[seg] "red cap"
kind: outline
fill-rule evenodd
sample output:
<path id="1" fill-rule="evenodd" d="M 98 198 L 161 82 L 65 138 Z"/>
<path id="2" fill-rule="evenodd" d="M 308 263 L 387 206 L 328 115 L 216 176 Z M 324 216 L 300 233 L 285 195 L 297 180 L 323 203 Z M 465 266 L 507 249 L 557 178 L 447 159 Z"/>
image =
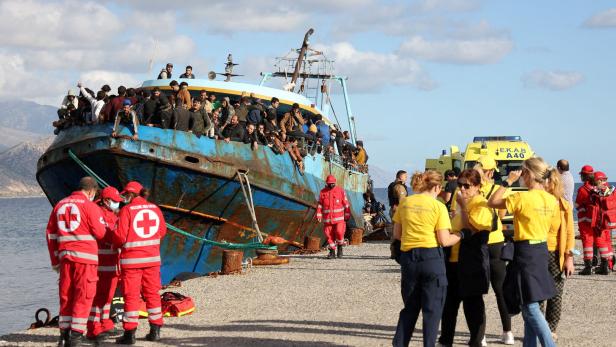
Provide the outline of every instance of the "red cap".
<path id="1" fill-rule="evenodd" d="M 128 182 L 121 193 L 122 194 L 129 192 L 137 194 L 141 194 L 140 193 L 143 188 L 143 187 L 139 182 L 135 181 L 132 181 Z"/>
<path id="2" fill-rule="evenodd" d="M 104 199 L 110 199 L 116 202 L 122 202 L 123 200 L 118 191 L 116 188 L 110 186 L 105 188 L 104 188 L 101 193 L 101 198 Z"/>
<path id="3" fill-rule="evenodd" d="M 332 175 L 328 175 L 326 179 L 326 183 L 328 184 L 332 183 L 336 183 L 336 178 Z"/>
<path id="4" fill-rule="evenodd" d="M 593 167 L 589 165 L 584 165 L 581 170 L 580 173 L 581 174 L 592 174 L 594 171 Z"/>
<path id="5" fill-rule="evenodd" d="M 594 179 L 597 180 L 607 180 L 608 178 L 605 173 L 601 172 L 602 171 L 598 171 L 594 173 Z"/>

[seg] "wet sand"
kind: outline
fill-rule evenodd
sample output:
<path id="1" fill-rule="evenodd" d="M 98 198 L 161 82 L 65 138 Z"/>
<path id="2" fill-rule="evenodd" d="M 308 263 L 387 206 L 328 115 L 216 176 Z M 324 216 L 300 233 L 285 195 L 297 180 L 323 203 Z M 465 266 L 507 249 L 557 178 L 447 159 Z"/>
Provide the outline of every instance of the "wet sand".
<path id="1" fill-rule="evenodd" d="M 312 255 L 292 256 L 290 264 L 270 267 L 254 267 L 244 274 L 211 278 L 205 277 L 183 282 L 182 287 L 170 289 L 191 296 L 196 301 L 197 309 L 193 315 L 177 318 L 166 318 L 161 343 L 151 343 L 144 340 L 147 329 L 147 321 L 142 320 L 138 333 L 138 346 L 313 346 L 390 346 L 401 306 L 399 266 L 389 258 L 389 243 L 380 242 L 347 247 L 345 259 L 327 260 L 324 252 Z M 595 275 L 588 277 L 574 276 L 565 284 L 564 305 L 561 323 L 558 332 L 558 346 L 616 346 L 616 331 L 613 327 L 616 310 L 616 302 L 613 297 L 616 286 L 616 272 L 608 276 Z M 54 346 L 58 330 L 44 328 L 0 336 L 0 346 Z M 500 345 L 501 326 L 493 294 L 489 293 L 486 297 L 488 323 L 486 334 L 488 346 Z M 455 346 L 465 346 L 469 337 L 463 315 L 460 309 Z M 517 346 L 522 346 L 523 325 L 521 315 L 513 316 L 513 328 Z M 421 321 L 420 317 L 411 346 L 421 345 Z M 581 258 L 576 258 L 577 271 L 581 266 Z M 112 339 L 102 346 L 113 346 Z"/>

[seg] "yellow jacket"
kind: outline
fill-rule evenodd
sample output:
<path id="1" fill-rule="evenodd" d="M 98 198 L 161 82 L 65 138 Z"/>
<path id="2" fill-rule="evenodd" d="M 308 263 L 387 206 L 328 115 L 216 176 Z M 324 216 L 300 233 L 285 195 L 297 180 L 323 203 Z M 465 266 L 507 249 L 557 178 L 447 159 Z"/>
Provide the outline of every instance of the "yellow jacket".
<path id="1" fill-rule="evenodd" d="M 566 254 L 569 254 L 575 248 L 573 212 L 572 207 L 566 199 L 560 197 L 559 201 L 560 203 L 560 217 L 561 221 L 558 233 L 558 243 L 559 265 L 562 271 Z"/>

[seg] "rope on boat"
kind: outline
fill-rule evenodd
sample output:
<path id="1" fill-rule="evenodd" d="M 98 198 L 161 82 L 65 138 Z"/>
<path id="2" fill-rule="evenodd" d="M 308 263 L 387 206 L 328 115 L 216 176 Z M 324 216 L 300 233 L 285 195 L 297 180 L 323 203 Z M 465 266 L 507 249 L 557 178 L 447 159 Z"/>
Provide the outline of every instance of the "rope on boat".
<path id="1" fill-rule="evenodd" d="M 188 232 L 174 226 L 168 223 L 165 223 L 168 229 L 179 234 L 192 238 L 200 242 L 225 249 L 263 249 L 276 250 L 277 246 L 266 245 L 260 242 L 242 243 L 232 243 L 224 241 L 216 241 L 196 236 Z M 93 177 L 102 187 L 111 186 L 106 182 L 84 163 L 77 157 L 70 148 L 68 152 L 69 157 L 89 175 Z"/>

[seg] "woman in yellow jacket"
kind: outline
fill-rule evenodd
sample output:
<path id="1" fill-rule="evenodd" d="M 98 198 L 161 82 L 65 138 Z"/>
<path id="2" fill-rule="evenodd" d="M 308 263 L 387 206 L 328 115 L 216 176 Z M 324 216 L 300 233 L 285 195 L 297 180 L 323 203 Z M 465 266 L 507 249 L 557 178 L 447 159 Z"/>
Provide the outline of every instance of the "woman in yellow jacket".
<path id="1" fill-rule="evenodd" d="M 572 252 L 575 246 L 574 233 L 573 211 L 571 205 L 564 197 L 563 189 L 559 186 L 555 185 L 549 185 L 546 189 L 559 200 L 559 218 L 554 220 L 552 227 L 548 233 L 547 244 L 549 255 L 549 271 L 554 281 L 556 289 L 556 295 L 546 301 L 545 316 L 555 341 L 557 339 L 556 330 L 560 320 L 562 303 L 562 296 L 565 282 L 565 278 L 571 276 L 574 270 L 573 257 Z"/>
<path id="2" fill-rule="evenodd" d="M 404 307 L 400 312 L 399 320 L 393 342 L 393 346 L 408 346 L 421 310 L 423 318 L 423 345 L 427 347 L 433 347 L 436 342 L 438 326 L 442 313 L 447 285 L 443 247 L 451 246 L 459 241 L 463 237 L 460 233 L 450 234 L 451 226 L 446 206 L 435 199 L 441 191 L 443 178 L 441 174 L 432 170 L 422 173 L 416 172 L 411 179 L 412 189 L 416 194 L 402 199 L 393 217 L 394 225 L 394 240 L 400 240 L 401 290 Z"/>
<path id="3" fill-rule="evenodd" d="M 458 309 L 461 301 L 463 304 L 464 312 L 470 334 L 469 346 L 480 347 L 484 338 L 486 322 L 485 305 L 482 296 L 488 292 L 490 279 L 489 269 L 488 236 L 501 228 L 500 220 L 494 211 L 487 206 L 487 199 L 481 194 L 481 175 L 475 169 L 467 169 L 462 172 L 457 180 L 459 193 L 456 195 L 457 209 L 452 219 L 452 231 L 462 231 L 467 235 L 462 242 L 453 246 L 446 266 L 448 282 L 447 295 L 441 325 L 441 333 L 438 346 L 447 347 L 453 344 Z"/>
<path id="4" fill-rule="evenodd" d="M 549 257 L 547 241 L 550 230 L 560 219 L 560 207 L 557 198 L 545 189 L 549 186 L 551 191 L 556 191 L 560 185 L 560 176 L 555 168 L 551 168 L 540 158 L 531 158 L 523 162 L 522 169 L 510 172 L 508 178 L 489 200 L 488 205 L 493 208 L 505 209 L 514 216 L 514 253 L 512 261 L 508 265 L 504 288 L 507 305 L 510 313 L 516 313 L 521 311 L 525 325 L 523 347 L 533 347 L 537 345 L 537 338 L 543 347 L 556 347 L 548 325 L 539 307 L 539 302 L 555 297 L 556 292 L 554 281 L 548 270 Z M 521 177 L 529 192 L 518 192 L 502 198 L 507 186 L 511 185 Z"/>

